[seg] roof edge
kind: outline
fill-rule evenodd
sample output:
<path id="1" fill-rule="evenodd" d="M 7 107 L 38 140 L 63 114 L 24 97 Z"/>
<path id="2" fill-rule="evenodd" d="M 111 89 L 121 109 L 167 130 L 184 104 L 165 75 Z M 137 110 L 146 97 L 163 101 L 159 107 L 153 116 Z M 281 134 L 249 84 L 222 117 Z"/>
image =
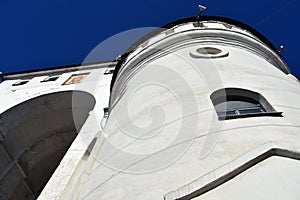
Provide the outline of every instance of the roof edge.
<path id="1" fill-rule="evenodd" d="M 169 29 L 177 25 L 178 25 L 190 22 L 213 21 L 218 21 L 227 23 L 233 25 L 237 26 L 248 31 L 255 36 L 264 43 L 271 49 L 281 58 L 281 56 L 274 45 L 263 35 L 250 26 L 240 21 L 225 17 L 219 16 L 194 16 L 186 18 L 185 18 L 174 21 L 164 25 L 157 29 L 149 33 L 142 37 L 129 47 L 125 53 L 120 57 L 119 57 L 112 79 L 110 89 L 111 92 L 117 77 L 117 75 L 122 65 L 125 61 L 129 54 L 132 52 L 140 45 L 151 38 L 161 33 L 166 29 Z"/>
<path id="2" fill-rule="evenodd" d="M 126 52 L 132 51 L 134 50 L 140 45 L 144 42 L 153 37 L 159 34 L 167 29 L 169 29 L 177 25 L 178 25 L 190 22 L 205 21 L 219 21 L 231 24 L 239 27 L 248 31 L 254 35 L 268 46 L 275 52 L 280 56 L 278 52 L 276 47 L 263 35 L 259 32 L 250 26 L 240 21 L 233 19 L 225 17 L 219 16 L 199 16 L 201 17 L 196 16 L 192 16 L 192 17 L 185 18 L 174 21 L 164 25 L 157 29 L 147 34 L 141 38 L 130 47 L 128 49 Z"/>
<path id="3" fill-rule="evenodd" d="M 110 66 L 114 66 L 117 64 L 115 60 L 108 60 L 106 61 L 94 62 L 79 64 L 63 65 L 65 66 L 52 67 L 39 69 L 33 70 L 27 70 L 18 72 L 14 72 L 1 74 L 1 77 L 5 80 L 20 78 L 28 76 L 41 75 L 48 73 L 60 73 L 64 71 L 69 71 L 67 72 L 80 70 L 87 69 L 100 68 Z"/>

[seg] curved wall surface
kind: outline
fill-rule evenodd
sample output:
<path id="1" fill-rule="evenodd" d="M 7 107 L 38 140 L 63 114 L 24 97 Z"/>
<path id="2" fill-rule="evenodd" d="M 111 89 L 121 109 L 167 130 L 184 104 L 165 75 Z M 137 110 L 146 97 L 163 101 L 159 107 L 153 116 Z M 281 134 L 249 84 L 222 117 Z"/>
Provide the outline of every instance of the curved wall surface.
<path id="1" fill-rule="evenodd" d="M 274 151 L 273 145 L 290 155 L 298 155 L 297 149 L 299 145 L 299 125 L 300 114 L 299 110 L 300 92 L 299 82 L 289 76 L 290 72 L 286 64 L 276 52 L 251 32 L 228 22 L 207 19 L 203 21 L 178 24 L 145 41 L 123 57 L 111 89 L 109 116 L 101 136 L 95 146 L 94 159 L 90 160 L 86 178 L 81 184 L 77 199 L 183 199 L 200 198 L 205 193 L 221 185 L 233 177 L 247 170 L 271 156 L 276 156 L 276 153 L 266 156 L 265 152 Z M 299 156 L 295 156 L 295 162 L 284 159 L 268 160 L 267 168 L 271 170 L 274 163 L 274 174 L 280 162 L 291 162 L 295 163 L 288 174 L 297 173 Z M 222 105 L 217 106 L 212 103 L 211 95 L 218 90 L 224 91 Z M 235 183 L 234 188 L 243 199 L 252 197 L 244 197 L 242 185 Z M 224 190 L 220 189 L 211 196 L 221 198 Z M 258 177 L 247 175 L 247 181 L 255 183 Z M 282 190 L 286 186 L 282 183 L 273 183 Z M 296 200 L 299 193 L 290 197 Z M 239 92 L 227 93 L 230 89 Z M 257 194 L 258 197 L 267 197 Z M 293 183 L 297 183 L 296 177 Z"/>

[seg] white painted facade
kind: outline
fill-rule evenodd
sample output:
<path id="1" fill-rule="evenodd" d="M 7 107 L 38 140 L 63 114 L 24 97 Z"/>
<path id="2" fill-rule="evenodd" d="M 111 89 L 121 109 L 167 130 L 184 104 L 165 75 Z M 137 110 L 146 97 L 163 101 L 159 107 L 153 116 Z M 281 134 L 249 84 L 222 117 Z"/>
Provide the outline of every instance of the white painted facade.
<path id="1" fill-rule="evenodd" d="M 182 199 L 299 199 L 300 176 L 298 177 L 300 153 L 300 137 L 299 133 L 300 121 L 300 88 L 299 81 L 291 75 L 286 64 L 274 50 L 250 31 L 220 19 L 178 24 L 146 40 L 134 49 L 130 54 L 119 61 L 119 69 L 110 94 L 109 90 L 112 74 L 104 75 L 109 63 L 82 66 L 79 71 L 55 70 L 48 73 L 61 73 L 57 81 L 40 83 L 46 76 L 45 72 L 8 75 L 0 85 L 1 97 L 0 114 L 25 101 L 45 94 L 64 91 L 84 91 L 94 96 L 95 104 L 78 134 L 49 181 L 37 199 L 163 199 L 167 200 Z M 257 115 L 236 116 L 231 119 L 219 119 L 211 98 L 214 93 L 225 88 L 251 91 L 262 96 L 272 108 Z M 90 73 L 81 84 L 63 85 L 73 73 Z M 103 117 L 103 108 L 109 106 L 109 115 L 103 130 L 100 125 Z M 30 82 L 21 86 L 12 86 L 16 81 L 30 77 Z M 1 142 L 6 139 L 3 133 L 6 129 L 1 129 Z M 9 159 L 11 163 L 18 162 L 18 157 Z"/>
<path id="2" fill-rule="evenodd" d="M 71 185 L 72 180 L 72 176 L 75 176 L 75 172 L 79 165 L 82 161 L 89 145 L 101 129 L 100 123 L 103 117 L 103 108 L 108 107 L 109 89 L 112 74 L 104 74 L 105 72 L 114 68 L 114 63 L 107 63 L 92 64 L 81 66 L 75 66 L 58 69 L 44 70 L 40 71 L 16 74 L 4 76 L 5 81 L 0 84 L 1 98 L 1 102 L 0 107 L 1 113 L 12 110 L 32 99 L 38 99 L 43 96 L 49 94 L 60 94 L 64 92 L 70 92 L 74 93 L 70 103 L 72 104 L 76 103 L 76 92 L 83 92 L 87 94 L 91 94 L 96 100 L 93 109 L 89 113 L 84 125 L 76 131 L 80 131 L 70 147 L 49 181 L 40 195 L 39 199 L 59 199 L 65 190 L 68 194 L 67 185 Z M 3 145 L 5 140 L 4 133 L 5 129 L 3 114 L 1 115 L 1 151 L 2 149 L 1 160 L 2 163 L 8 163 L 1 168 L 1 178 L 5 177 L 10 172 L 6 170 L 11 168 L 11 164 L 18 162 L 21 156 L 11 157 L 9 154 L 8 158 L 2 154 L 7 154 Z M 84 82 L 77 84 L 63 85 L 73 74 L 84 74 L 89 73 Z M 58 80 L 47 82 L 41 82 L 51 76 L 58 76 Z M 12 86 L 21 80 L 28 80 L 29 82 L 23 85 L 17 86 Z M 54 95 L 50 100 L 54 102 L 58 101 Z M 33 141 L 29 149 L 36 145 L 36 141 Z M 1 190 L 1 199 L 9 198 L 2 195 L 4 194 Z M 38 151 L 44 152 L 43 148 Z M 47 112 L 57 112 L 55 110 Z M 25 172 L 24 179 L 27 176 Z M 23 198 L 27 199 L 24 194 Z M 26 150 L 21 151 L 26 153 Z M 76 116 L 73 117 L 75 121 Z M 33 129 L 39 127 L 32 127 Z M 8 184 L 3 182 L 1 184 Z M 16 116 L 15 120 L 18 120 Z"/>

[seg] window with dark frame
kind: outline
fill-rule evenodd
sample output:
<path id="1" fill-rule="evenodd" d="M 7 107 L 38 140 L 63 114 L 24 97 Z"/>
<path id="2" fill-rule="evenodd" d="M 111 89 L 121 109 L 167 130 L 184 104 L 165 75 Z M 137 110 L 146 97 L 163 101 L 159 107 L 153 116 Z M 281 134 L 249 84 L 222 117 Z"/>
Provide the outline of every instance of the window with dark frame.
<path id="1" fill-rule="evenodd" d="M 58 76 L 51 76 L 49 77 L 48 77 L 45 79 L 40 82 L 50 82 L 55 81 L 60 77 Z"/>
<path id="2" fill-rule="evenodd" d="M 19 86 L 24 85 L 30 81 L 28 80 L 21 80 L 13 84 L 11 85 L 13 86 Z"/>
<path id="3" fill-rule="evenodd" d="M 217 113 L 219 120 L 225 120 L 229 119 L 249 117 L 264 116 L 281 116 L 282 112 L 277 112 L 268 102 L 263 96 L 258 93 L 248 90 L 236 88 L 226 88 L 214 92 L 211 96 L 211 99 Z"/>
<path id="4" fill-rule="evenodd" d="M 105 70 L 104 75 L 113 74 L 114 73 L 114 69 L 106 69 L 106 72 Z"/>

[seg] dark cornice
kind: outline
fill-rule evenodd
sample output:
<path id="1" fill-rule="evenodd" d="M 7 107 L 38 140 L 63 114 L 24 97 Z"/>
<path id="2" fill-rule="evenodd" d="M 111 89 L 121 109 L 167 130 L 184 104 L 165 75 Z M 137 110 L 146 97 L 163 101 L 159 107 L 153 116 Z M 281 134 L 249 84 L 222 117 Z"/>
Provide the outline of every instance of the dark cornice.
<path id="1" fill-rule="evenodd" d="M 140 45 L 151 38 L 161 33 L 167 29 L 169 29 L 177 25 L 186 23 L 190 22 L 205 21 L 218 21 L 228 23 L 228 24 L 237 26 L 248 31 L 254 35 L 265 44 L 275 52 L 280 57 L 281 57 L 274 45 L 264 36 L 260 33 L 250 26 L 242 22 L 232 19 L 226 17 L 214 16 L 192 16 L 194 17 L 190 17 L 174 21 L 167 24 L 147 34 L 141 38 L 130 47 L 127 50 L 118 60 L 118 62 L 115 68 L 111 83 L 110 90 L 112 90 L 114 84 L 118 73 L 122 65 L 130 53 L 132 52 Z"/>

